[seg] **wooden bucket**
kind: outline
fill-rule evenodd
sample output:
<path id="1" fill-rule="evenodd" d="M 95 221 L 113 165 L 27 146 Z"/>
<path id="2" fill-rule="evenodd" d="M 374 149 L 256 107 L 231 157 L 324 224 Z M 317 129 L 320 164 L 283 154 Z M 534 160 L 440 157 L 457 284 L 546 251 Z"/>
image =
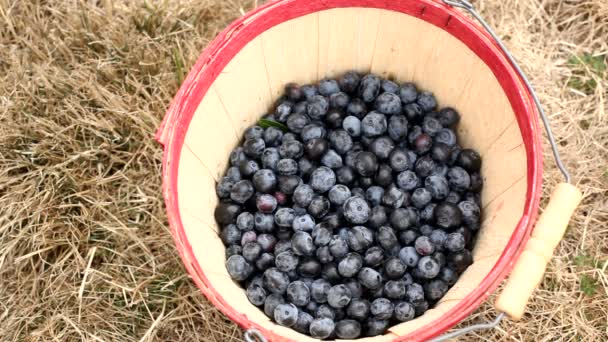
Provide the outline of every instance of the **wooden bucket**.
<path id="1" fill-rule="evenodd" d="M 542 174 L 542 159 L 537 109 L 533 104 L 530 93 L 515 70 L 489 36 L 462 14 L 437 1 L 427 0 L 287 0 L 267 3 L 234 22 L 215 39 L 201 55 L 176 96 L 157 135 L 165 150 L 163 166 L 164 190 L 170 225 L 185 266 L 198 286 L 214 305 L 243 328 L 256 328 L 272 341 L 317 341 L 291 329 L 278 326 L 247 300 L 244 290 L 230 279 L 225 267 L 225 250 L 212 214 L 218 202 L 215 193 L 215 183 L 225 172 L 230 151 L 236 146 L 243 131 L 268 111 L 287 82 L 309 83 L 354 69 L 364 72 L 373 72 L 400 82 L 413 81 L 421 88 L 434 92 L 441 105 L 455 107 L 463 115 L 458 130 L 461 145 L 475 149 L 482 154 L 485 185 L 482 195 L 483 222 L 474 251 L 474 262 L 436 306 L 414 320 L 391 327 L 384 336 L 360 339 L 369 342 L 424 340 L 442 333 L 466 317 L 494 290 L 512 268 L 530 234 L 538 211 Z"/>

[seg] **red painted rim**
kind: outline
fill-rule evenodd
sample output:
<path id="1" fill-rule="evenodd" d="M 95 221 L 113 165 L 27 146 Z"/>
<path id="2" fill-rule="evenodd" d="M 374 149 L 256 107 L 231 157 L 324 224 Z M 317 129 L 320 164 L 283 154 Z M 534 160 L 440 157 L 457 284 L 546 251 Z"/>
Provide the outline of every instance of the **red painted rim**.
<path id="1" fill-rule="evenodd" d="M 440 3 L 430 0 L 284 0 L 267 3 L 235 21 L 227 28 L 204 50 L 176 95 L 156 136 L 157 140 L 165 146 L 163 162 L 163 189 L 170 226 L 179 252 L 188 271 L 197 285 L 209 300 L 232 320 L 244 328 L 257 328 L 271 341 L 289 341 L 284 337 L 280 336 L 257 325 L 236 309 L 229 306 L 209 282 L 195 257 L 182 225 L 179 209 L 177 191 L 178 164 L 187 129 L 196 108 L 206 92 L 226 64 L 251 40 L 269 28 L 288 20 L 322 10 L 343 7 L 368 7 L 396 11 L 422 19 L 448 32 L 466 45 L 484 61 L 492 71 L 504 90 L 516 115 L 517 121 L 525 144 L 527 163 L 527 180 L 528 184 L 524 212 L 513 233 L 509 242 L 495 265 L 478 287 L 453 308 L 431 324 L 424 326 L 405 336 L 396 337 L 395 341 L 422 341 L 439 335 L 461 321 L 484 301 L 511 270 L 531 232 L 536 218 L 541 193 L 542 171 L 542 155 L 537 110 L 525 85 L 508 61 L 486 32 L 460 13 Z"/>

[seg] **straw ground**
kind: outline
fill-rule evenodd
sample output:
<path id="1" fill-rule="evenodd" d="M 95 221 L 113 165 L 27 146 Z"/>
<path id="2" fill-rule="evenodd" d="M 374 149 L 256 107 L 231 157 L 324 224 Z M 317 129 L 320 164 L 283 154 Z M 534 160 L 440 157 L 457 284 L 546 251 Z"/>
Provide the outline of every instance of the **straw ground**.
<path id="1" fill-rule="evenodd" d="M 60 0 L 38 1 L 0 0 L 0 341 L 240 341 L 241 331 L 208 303 L 185 274 L 168 231 L 161 193 L 160 163 L 163 150 L 152 138 L 165 110 L 183 77 L 205 45 L 229 22 L 257 4 L 251 1 L 192 0 L 176 1 L 70 1 Z M 497 330 L 470 335 L 464 340 L 533 341 L 606 341 L 608 310 L 608 132 L 606 55 L 608 51 L 608 4 L 603 0 L 487 0 L 475 2 L 528 71 L 550 116 L 563 155 L 585 197 L 553 259 L 541 288 L 534 293 L 526 318 L 519 322 L 506 321 Z M 495 316 L 490 300 L 461 325 L 485 321 Z M 545 193 L 561 179 L 546 151 Z"/>

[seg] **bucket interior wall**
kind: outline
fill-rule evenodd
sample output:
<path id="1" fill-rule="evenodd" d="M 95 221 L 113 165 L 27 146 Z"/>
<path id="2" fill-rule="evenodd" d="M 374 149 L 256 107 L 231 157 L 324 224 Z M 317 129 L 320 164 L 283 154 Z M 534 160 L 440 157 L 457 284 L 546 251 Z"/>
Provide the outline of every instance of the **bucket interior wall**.
<path id="1" fill-rule="evenodd" d="M 275 325 L 260 310 L 249 303 L 243 290 L 230 279 L 225 268 L 224 246 L 218 236 L 218 228 L 212 216 L 216 206 L 215 183 L 225 172 L 229 153 L 238 143 L 243 131 L 271 108 L 286 83 L 294 81 L 302 83 L 313 82 L 324 77 L 331 77 L 352 69 L 389 76 L 400 82 L 413 81 L 421 88 L 434 92 L 441 106 L 453 106 L 463 115 L 458 130 L 460 144 L 479 150 L 483 158 L 482 174 L 485 180 L 482 196 L 483 223 L 474 251 L 474 262 L 439 303 L 419 318 L 390 328 L 386 335 L 362 340 L 386 341 L 402 336 L 431 323 L 456 305 L 479 284 L 492 268 L 503 251 L 523 213 L 527 184 L 525 147 L 512 107 L 493 73 L 484 62 L 460 41 L 441 29 L 411 16 L 386 10 L 358 8 L 340 8 L 309 14 L 277 25 L 252 40 L 232 60 L 219 75 L 200 103 L 188 128 L 179 162 L 178 185 L 179 210 L 185 233 L 200 266 L 208 280 L 227 304 L 263 327 L 285 337 L 300 341 L 316 341 L 292 330 Z"/>

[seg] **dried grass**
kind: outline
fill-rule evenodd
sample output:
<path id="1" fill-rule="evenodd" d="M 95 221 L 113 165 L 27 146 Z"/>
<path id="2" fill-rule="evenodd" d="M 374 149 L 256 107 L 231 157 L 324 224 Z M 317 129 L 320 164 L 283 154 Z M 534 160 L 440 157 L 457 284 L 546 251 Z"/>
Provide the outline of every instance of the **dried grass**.
<path id="1" fill-rule="evenodd" d="M 241 331 L 208 303 L 184 272 L 168 231 L 161 193 L 160 163 L 162 151 L 152 138 L 166 107 L 184 75 L 207 42 L 231 20 L 256 4 L 252 1 L 193 0 L 175 1 L 36 1 L 0 0 L 0 229 L 0 341 L 154 341 L 240 341 Z M 523 64 L 547 108 L 565 160 L 586 197 L 549 267 L 545 281 L 534 295 L 524 321 L 503 323 L 498 330 L 470 335 L 467 340 L 604 341 L 608 335 L 608 275 L 608 153 L 607 74 L 585 62 L 573 63 L 572 56 L 608 54 L 608 4 L 603 0 L 487 0 L 477 4 Z M 462 325 L 484 321 L 496 315 L 489 301 Z M 546 190 L 561 179 L 546 151 Z"/>

